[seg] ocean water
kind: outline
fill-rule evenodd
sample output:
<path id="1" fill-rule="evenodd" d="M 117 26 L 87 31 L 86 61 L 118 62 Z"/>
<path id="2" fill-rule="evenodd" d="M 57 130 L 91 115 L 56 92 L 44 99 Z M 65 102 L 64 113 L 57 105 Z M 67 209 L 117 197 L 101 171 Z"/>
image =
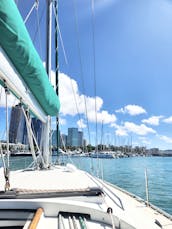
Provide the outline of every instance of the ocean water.
<path id="1" fill-rule="evenodd" d="M 82 169 L 91 173 L 134 194 L 146 200 L 145 175 L 145 169 L 147 169 L 149 192 L 149 200 L 151 203 L 172 215 L 172 157 L 136 157 L 113 159 L 100 159 L 85 157 L 73 157 L 69 159 L 68 157 L 60 158 L 61 162 L 72 162 L 80 169 Z M 32 159 L 29 157 L 15 157 L 11 159 L 10 165 L 13 170 L 22 168 L 26 167 L 31 163 Z M 57 159 L 54 155 L 53 160 L 54 161 Z"/>
<path id="2" fill-rule="evenodd" d="M 115 159 L 94 159 L 88 158 L 78 157 L 76 158 L 72 158 L 72 160 L 77 167 L 85 170 L 92 173 L 97 176 L 130 192 L 146 200 L 145 170 L 147 168 L 148 183 L 149 197 L 149 201 L 156 206 L 160 208 L 170 214 L 172 214 L 172 157 L 135 157 Z"/>

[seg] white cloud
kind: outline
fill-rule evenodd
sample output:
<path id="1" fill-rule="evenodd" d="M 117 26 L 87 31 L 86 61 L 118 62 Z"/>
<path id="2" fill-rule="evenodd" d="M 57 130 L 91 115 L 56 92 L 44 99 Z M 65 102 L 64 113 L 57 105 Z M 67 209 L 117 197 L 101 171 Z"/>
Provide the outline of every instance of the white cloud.
<path id="1" fill-rule="evenodd" d="M 169 117 L 165 119 L 163 119 L 163 122 L 171 124 L 169 123 L 172 123 L 172 116 Z"/>
<path id="2" fill-rule="evenodd" d="M 85 124 L 83 119 L 79 119 L 81 120 L 77 121 L 78 128 L 81 129 L 86 128 L 86 124 Z"/>
<path id="3" fill-rule="evenodd" d="M 139 135 L 146 135 L 150 133 L 156 133 L 156 131 L 151 128 L 150 128 L 143 124 L 139 125 L 136 124 L 131 122 L 126 122 L 124 123 L 124 127 L 128 132 L 132 132 Z"/>
<path id="4" fill-rule="evenodd" d="M 88 120 L 92 122 L 96 122 L 96 120 L 97 118 L 97 122 L 100 123 L 106 124 L 113 123 L 117 120 L 115 115 L 114 114 L 110 114 L 106 111 L 105 110 L 97 112 L 96 116 L 95 113 L 94 108 L 91 112 L 91 109 L 88 113 Z"/>
<path id="5" fill-rule="evenodd" d="M 73 115 L 73 116 L 78 114 L 78 112 L 81 114 L 85 113 L 85 103 L 86 101 L 87 111 L 89 113 L 91 111 L 95 110 L 95 102 L 94 98 L 90 97 L 87 97 L 83 95 L 80 95 L 79 92 L 78 86 L 76 81 L 72 79 L 68 76 L 62 73 L 60 73 L 59 76 L 59 94 L 61 106 L 60 113 L 64 115 Z M 103 104 L 103 100 L 99 97 L 97 97 L 96 99 L 97 107 L 97 111 L 98 109 L 99 111 Z"/>
<path id="6" fill-rule="evenodd" d="M 61 106 L 60 109 L 60 113 L 64 115 L 68 114 L 73 116 L 77 114 L 77 110 L 75 104 L 75 99 L 73 95 L 75 93 L 77 97 L 78 93 L 78 87 L 76 81 L 75 81 L 71 79 L 67 76 L 66 75 L 61 73 L 60 75 L 59 73 L 59 94 Z"/>
<path id="7" fill-rule="evenodd" d="M 127 130 L 126 130 L 124 126 L 120 125 L 115 124 L 117 123 L 113 123 L 109 126 L 112 127 L 116 128 L 115 134 L 118 136 L 128 136 Z"/>
<path id="8" fill-rule="evenodd" d="M 112 123 L 111 122 L 110 127 L 118 128 L 120 126 L 115 123 Z"/>
<path id="9" fill-rule="evenodd" d="M 139 137 L 139 139 L 140 139 L 142 144 L 146 145 L 150 145 L 151 143 L 152 142 L 145 137 Z"/>
<path id="10" fill-rule="evenodd" d="M 66 125 L 66 119 L 60 117 L 59 120 L 59 124 L 62 125 Z"/>
<path id="11" fill-rule="evenodd" d="M 115 131 L 115 134 L 118 136 L 128 136 L 128 134 L 126 130 L 124 129 L 126 128 L 120 127 Z"/>
<path id="12" fill-rule="evenodd" d="M 162 116 L 153 116 L 147 119 L 143 119 L 142 122 L 145 123 L 152 125 L 158 126 L 159 124 L 160 119 L 164 117 Z"/>
<path id="13" fill-rule="evenodd" d="M 56 129 L 56 119 L 54 116 L 51 120 L 51 123 L 52 129 Z M 66 120 L 63 118 L 59 117 L 59 124 L 62 125 L 66 125 Z"/>
<path id="14" fill-rule="evenodd" d="M 85 104 L 86 102 L 87 112 L 88 113 L 93 111 L 95 114 L 95 99 L 94 97 L 90 97 L 82 95 L 79 95 L 78 93 L 77 98 L 78 96 L 78 101 L 77 101 L 79 105 L 81 113 L 86 113 L 85 108 Z M 96 109 L 98 113 L 100 111 L 102 106 L 103 106 L 103 102 L 102 98 L 98 97 L 96 97 Z"/>
<path id="15" fill-rule="evenodd" d="M 118 113 L 120 113 L 129 114 L 133 116 L 142 114 L 146 113 L 146 110 L 140 106 L 136 105 L 128 105 L 123 108 L 121 108 L 115 111 Z"/>
<path id="16" fill-rule="evenodd" d="M 121 125 L 112 124 L 111 127 L 115 127 L 117 130 L 115 131 L 116 135 L 123 136 L 127 136 L 129 132 L 130 133 L 133 133 L 139 135 L 144 136 L 150 133 L 156 133 L 156 131 L 151 128 L 150 128 L 143 124 L 139 125 L 136 124 L 131 122 L 125 122 L 124 124 L 120 126 Z"/>
<path id="17" fill-rule="evenodd" d="M 86 112 L 88 116 L 88 120 L 91 122 L 95 122 L 96 121 L 95 110 L 95 99 L 94 97 L 84 96 L 85 95 L 79 93 L 79 91 L 78 86 L 76 81 L 72 79 L 68 76 L 63 73 L 59 73 L 59 94 L 61 106 L 60 113 L 63 115 L 70 115 L 74 116 L 78 114 L 78 112 L 86 116 Z M 102 110 L 103 102 L 102 98 L 101 98 L 97 96 L 96 99 L 97 118 L 97 122 L 106 124 L 111 123 L 116 121 L 116 116 L 113 114 L 109 114 L 108 111 Z M 85 106 L 86 104 L 87 109 L 87 113 L 86 111 Z"/>
<path id="18" fill-rule="evenodd" d="M 165 136 L 159 136 L 161 140 L 165 141 L 167 143 L 172 143 L 172 138 Z"/>

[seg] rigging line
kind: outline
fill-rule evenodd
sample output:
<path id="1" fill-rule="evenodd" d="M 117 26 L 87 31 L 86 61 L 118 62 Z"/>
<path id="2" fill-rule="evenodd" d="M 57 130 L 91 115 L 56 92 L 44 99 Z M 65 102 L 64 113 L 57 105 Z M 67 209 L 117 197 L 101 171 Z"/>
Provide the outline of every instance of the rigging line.
<path id="1" fill-rule="evenodd" d="M 62 144 L 63 148 L 64 146 L 64 151 L 67 152 L 66 146 L 62 135 L 60 133 L 60 137 Z"/>
<path id="2" fill-rule="evenodd" d="M 73 7 L 74 11 L 75 23 L 75 28 L 77 40 L 77 45 L 79 57 L 80 68 L 81 72 L 81 79 L 82 85 L 84 96 L 84 101 L 86 116 L 87 130 L 88 132 L 89 144 L 91 144 L 90 130 L 89 126 L 88 117 L 88 113 L 86 101 L 85 96 L 86 92 L 85 94 L 85 86 L 83 78 L 83 69 L 81 57 L 81 52 L 79 40 L 78 21 L 78 19 L 76 11 L 76 5 L 74 0 L 73 1 Z M 92 174 L 94 170 L 93 159 L 93 158 L 91 158 L 91 168 Z M 87 150 L 87 147 L 86 148 Z"/>
<path id="3" fill-rule="evenodd" d="M 61 132 L 60 135 L 61 145 L 65 152 L 67 152 L 66 146 L 62 135 L 61 136 Z M 64 154 L 62 151 L 62 159 L 61 160 L 63 165 L 64 163 Z M 58 158 L 57 156 L 56 162 L 58 162 Z"/>
<path id="4" fill-rule="evenodd" d="M 41 12 L 41 14 L 39 20 L 39 26 L 41 24 L 42 20 L 44 17 L 43 16 L 45 12 L 45 7 L 46 9 L 45 5 L 41 8 L 43 8 Z M 37 28 L 34 35 L 33 42 L 35 45 L 35 39 L 36 41 L 38 30 L 38 26 Z"/>
<path id="5" fill-rule="evenodd" d="M 62 37 L 61 31 L 59 25 L 58 27 L 59 35 L 61 43 L 61 44 L 63 51 L 66 64 L 68 65 L 68 61 L 65 49 Z"/>
<path id="6" fill-rule="evenodd" d="M 31 9 L 27 15 L 24 21 L 24 24 L 26 24 L 26 23 L 29 18 L 31 14 L 34 9 L 35 8 L 36 8 L 38 3 L 37 2 L 36 0 L 33 4 L 32 8 Z"/>
<path id="7" fill-rule="evenodd" d="M 43 54 L 42 49 L 41 35 L 40 30 L 40 25 L 43 18 L 43 15 L 45 11 L 45 7 L 43 7 L 40 18 L 39 19 L 38 8 L 39 4 L 39 0 L 35 0 L 35 1 L 32 7 L 25 20 L 24 19 L 24 23 L 26 23 L 31 14 L 35 7 L 36 11 L 37 24 L 37 28 L 34 35 L 33 42 L 34 44 L 37 36 L 37 32 L 38 34 L 39 40 L 40 54 L 41 58 L 42 56 L 42 52 Z"/>
<path id="8" fill-rule="evenodd" d="M 1 99 L 3 98 L 3 92 L 4 88 L 0 85 L 1 90 L 0 91 L 0 101 L 1 103 Z M 3 139 L 5 135 L 5 128 L 2 133 L 1 131 L 1 139 Z M 2 101 L 2 103 L 3 103 L 3 102 Z"/>
<path id="9" fill-rule="evenodd" d="M 60 138 L 63 146 L 64 148 L 64 150 L 67 154 L 67 149 L 63 138 L 61 134 L 60 133 Z M 70 156 L 68 155 L 70 154 L 67 155 L 70 162 L 74 165 L 74 163 Z M 62 164 L 64 160 L 64 152 L 62 155 Z"/>
<path id="10" fill-rule="evenodd" d="M 95 19 L 94 10 L 94 0 L 90 0 L 91 2 L 91 14 L 92 30 L 93 50 L 93 70 L 94 84 L 95 100 L 95 124 L 96 122 L 95 127 L 96 131 L 95 142 L 95 152 L 97 155 L 97 174 L 100 174 L 99 168 L 100 169 L 98 165 L 99 164 L 98 155 L 98 135 L 97 118 L 97 92 L 96 83 L 97 85 L 96 80 L 96 70 L 95 53 L 95 22 L 94 17 Z"/>
<path id="11" fill-rule="evenodd" d="M 39 16 L 38 7 L 36 7 L 36 13 L 37 23 L 38 33 L 39 41 L 40 55 L 42 58 L 42 52 L 43 54 L 42 49 L 42 45 L 41 38 L 40 25 Z"/>
<path id="12" fill-rule="evenodd" d="M 4 139 L 6 135 L 6 129 L 4 128 L 2 133 L 1 134 L 1 139 Z M 3 89 L 4 89 L 2 86 L 2 91 L 1 91 L 3 94 Z M 3 97 L 1 93 L 1 99 Z"/>
<path id="13" fill-rule="evenodd" d="M 81 56 L 81 51 L 79 39 L 78 20 L 76 9 L 76 4 L 75 0 L 72 1 L 73 5 L 74 12 L 75 22 L 75 28 L 77 40 L 77 46 L 79 58 L 80 69 L 81 73 L 81 79 L 82 85 L 84 96 L 84 103 L 85 109 L 86 119 L 88 134 L 89 139 L 89 143 L 91 143 L 90 136 L 90 131 L 88 119 L 88 112 L 86 100 L 85 95 L 86 94 L 85 91 L 85 86 L 83 74 L 83 68 Z"/>
<path id="14" fill-rule="evenodd" d="M 22 105 L 21 108 L 23 112 L 25 118 L 27 131 L 29 144 L 30 144 L 31 151 L 33 159 L 34 162 L 37 167 L 38 167 L 38 164 L 34 148 L 34 144 L 33 141 L 34 139 L 37 149 L 39 149 L 38 145 L 37 147 L 37 142 L 35 140 L 33 132 L 31 126 L 31 121 L 29 116 L 28 118 L 28 115 L 24 109 Z"/>
<path id="15" fill-rule="evenodd" d="M 72 91 L 74 98 L 76 108 L 79 119 L 80 121 L 81 119 L 81 115 L 79 111 L 78 103 L 77 102 L 76 93 L 75 93 L 72 81 L 71 77 L 70 79 L 71 87 L 72 87 Z M 82 128 L 81 128 L 82 130 L 84 129 Z"/>
<path id="16" fill-rule="evenodd" d="M 94 84 L 95 100 L 95 116 L 96 124 L 95 129 L 96 127 L 96 132 L 95 143 L 96 147 L 95 149 L 97 153 L 97 146 L 98 142 L 97 137 L 97 98 L 96 100 L 97 95 L 96 80 L 96 69 L 95 54 L 95 22 L 94 17 L 95 19 L 94 10 L 94 0 L 91 0 L 91 14 L 92 18 L 91 16 L 92 20 L 91 19 L 92 23 L 92 31 L 93 47 L 93 68 Z"/>
<path id="17" fill-rule="evenodd" d="M 54 1 L 53 4 L 53 9 L 56 22 L 57 26 L 56 31 L 58 30 L 59 34 L 59 36 L 62 48 L 65 61 L 65 62 L 68 67 L 68 61 L 65 49 L 63 40 L 60 28 L 58 20 L 58 16 L 57 16 L 54 4 Z M 58 70 L 57 68 L 56 70 Z"/>
<path id="18" fill-rule="evenodd" d="M 36 133 L 32 119 L 31 117 L 31 126 L 32 132 L 30 133 L 32 133 L 35 144 L 38 151 L 40 152 L 40 148 L 38 142 L 38 137 L 36 137 Z"/>
<path id="19" fill-rule="evenodd" d="M 0 152 L 3 166 L 4 170 L 6 170 L 6 166 L 5 162 L 4 157 L 2 146 L 2 142 L 0 140 Z"/>
<path id="20" fill-rule="evenodd" d="M 56 27 L 57 29 L 57 22 L 56 17 L 54 21 L 55 27 L 55 40 L 54 45 L 55 43 L 55 69 L 60 69 L 59 68 L 59 65 L 58 60 L 59 56 L 58 55 L 58 35 Z M 59 139 L 60 141 L 59 136 L 59 112 L 56 116 L 56 147 L 57 147 L 56 151 L 57 155 L 57 159 L 55 160 L 58 160 L 59 152 Z M 59 95 L 59 74 L 58 70 L 56 70 L 55 73 L 55 77 L 56 93 L 58 97 Z M 53 6 L 53 10 L 55 13 L 53 14 L 57 15 L 58 9 L 58 2 L 56 1 L 55 0 Z"/>
<path id="21" fill-rule="evenodd" d="M 81 120 L 81 116 L 79 110 L 76 97 L 73 86 L 72 80 L 70 77 L 70 80 L 72 91 L 74 98 L 76 109 L 79 119 L 80 120 Z M 65 58 L 65 62 L 67 66 L 68 67 L 69 67 L 66 54 L 63 41 L 61 34 L 61 31 L 60 34 L 60 39 L 62 47 L 63 49 L 64 47 L 63 52 Z M 60 30 L 59 24 L 58 22 L 58 18 L 55 11 L 54 2 L 53 3 L 53 8 L 56 21 L 57 25 L 56 31 L 58 29 L 59 32 Z M 58 70 L 57 68 L 56 71 Z"/>
<path id="22" fill-rule="evenodd" d="M 103 151 L 103 138 L 104 132 L 103 127 L 104 123 L 102 119 L 102 121 L 101 134 L 101 142 L 100 140 L 101 147 L 101 151 Z"/>
<path id="23" fill-rule="evenodd" d="M 6 170 L 6 166 L 3 153 L 2 144 L 1 139 L 0 141 L 0 152 L 3 165 L 4 169 L 5 170 Z M 3 88 L 1 85 L 0 87 L 0 101 L 1 103 L 2 95 Z"/>
<path id="24" fill-rule="evenodd" d="M 4 170 L 5 184 L 5 191 L 8 191 L 10 187 L 9 176 L 9 166 L 10 168 L 9 162 L 9 158 L 10 154 L 9 149 L 9 129 L 8 120 L 9 122 L 8 117 L 8 96 L 10 92 L 9 91 L 9 90 L 5 84 L 4 88 L 5 90 L 5 94 L 6 110 L 6 142 L 7 146 L 6 144 L 7 150 L 7 162 L 6 169 L 4 166 Z"/>
<path id="25" fill-rule="evenodd" d="M 63 41 L 61 32 L 58 20 L 58 17 L 57 12 L 55 8 L 55 0 L 52 5 L 53 6 L 53 10 L 55 18 L 56 24 L 56 29 L 55 27 L 56 32 L 59 32 L 59 35 L 62 48 L 65 60 L 66 66 L 69 68 L 68 60 L 67 57 L 64 45 L 64 42 Z M 73 96 L 74 96 L 74 100 L 76 108 L 76 109 L 78 116 L 79 120 L 81 120 L 81 117 L 78 106 L 75 92 L 74 91 L 73 82 L 72 84 L 72 80 L 69 76 L 71 85 Z M 58 66 L 59 68 L 58 64 L 55 70 L 56 71 L 58 71 Z M 56 85 L 56 89 L 57 91 L 57 86 L 59 85 Z M 80 129 L 83 131 L 83 128 Z M 57 53 L 57 50 L 56 51 Z"/>
<path id="26" fill-rule="evenodd" d="M 9 116 L 8 111 L 8 100 L 9 90 L 5 85 L 5 92 L 6 106 L 6 135 L 7 149 L 7 168 L 9 171 L 9 128 L 8 121 L 9 117 L 8 114 Z"/>
<path id="27" fill-rule="evenodd" d="M 53 2 L 53 9 L 56 22 L 57 27 L 56 28 L 56 32 L 58 29 L 59 35 L 59 36 L 62 48 L 65 61 L 67 67 L 69 68 L 68 60 L 67 57 L 64 44 L 61 31 L 60 28 L 57 14 L 55 8 L 55 2 Z M 70 77 L 70 81 L 73 95 L 74 95 L 74 99 L 77 112 L 79 119 L 80 121 L 81 119 L 81 117 L 77 103 L 76 96 L 74 91 L 73 84 L 71 79 Z M 56 68 L 55 71 L 58 71 L 58 68 Z M 83 128 L 80 129 L 83 131 Z M 56 88 L 58 86 L 57 84 Z"/>

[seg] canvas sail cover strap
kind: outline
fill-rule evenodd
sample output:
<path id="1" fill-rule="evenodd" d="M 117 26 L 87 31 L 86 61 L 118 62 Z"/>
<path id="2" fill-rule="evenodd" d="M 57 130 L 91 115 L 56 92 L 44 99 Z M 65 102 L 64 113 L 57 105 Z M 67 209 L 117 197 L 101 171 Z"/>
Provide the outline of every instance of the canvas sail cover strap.
<path id="1" fill-rule="evenodd" d="M 18 72 L 25 82 L 28 87 L 35 97 L 46 114 L 52 116 L 56 116 L 59 110 L 60 105 L 58 96 L 56 94 L 52 86 L 49 81 L 47 74 L 44 68 L 41 60 L 32 42 L 25 26 L 22 18 L 20 14 L 14 1 L 12 0 L 1 0 L 0 3 L 0 44 L 3 49 L 8 56 L 11 61 Z"/>

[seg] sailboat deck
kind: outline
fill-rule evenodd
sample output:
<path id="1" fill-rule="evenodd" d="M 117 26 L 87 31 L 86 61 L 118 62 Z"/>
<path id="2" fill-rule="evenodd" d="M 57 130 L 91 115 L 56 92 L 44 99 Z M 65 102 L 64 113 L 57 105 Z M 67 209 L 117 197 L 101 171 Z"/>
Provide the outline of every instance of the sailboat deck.
<path id="1" fill-rule="evenodd" d="M 165 216 L 160 212 L 147 205 L 142 201 L 135 198 L 118 188 L 100 180 L 83 171 L 77 169 L 71 165 L 66 166 L 56 166 L 49 170 L 33 171 L 14 171 L 10 173 L 10 180 L 11 188 L 15 194 L 13 199 L 12 195 L 8 200 L 1 198 L 0 203 L 0 213 L 2 209 L 26 209 L 35 210 L 40 207 L 45 210 L 43 214 L 37 228 L 46 228 L 41 226 L 50 223 L 55 226 L 50 228 L 57 228 L 57 217 L 59 222 L 59 215 L 62 215 L 61 220 L 66 225 L 70 225 L 70 217 L 63 216 L 63 213 L 68 212 L 69 214 L 74 213 L 78 213 L 82 217 L 89 214 L 89 219 L 86 221 L 90 228 L 111 228 L 112 222 L 114 222 L 117 228 L 134 229 L 132 228 L 143 229 L 147 228 L 156 229 L 162 228 L 167 229 L 172 228 L 172 221 L 169 217 Z M 2 192 L 4 188 L 3 170 L 1 168 L 0 173 L 0 188 Z M 108 209 L 112 210 L 112 216 L 108 213 Z M 77 218 L 75 222 L 79 223 L 79 218 Z M 99 222 L 100 218 L 103 222 Z M 32 195 L 31 200 L 29 195 Z M 67 226 L 64 228 L 71 228 Z"/>
<path id="2" fill-rule="evenodd" d="M 44 191 L 48 191 L 46 190 L 53 191 L 70 191 L 79 190 L 81 191 L 86 190 L 91 187 L 96 187 L 97 185 L 84 173 L 82 173 L 82 179 L 80 179 L 81 177 L 81 172 L 80 170 L 72 171 L 72 168 L 57 166 L 56 167 L 49 170 L 45 170 L 23 171 L 14 171 L 10 173 L 10 188 L 13 189 L 27 190 Z M 4 179 L 0 179 L 0 190 L 4 189 Z M 3 172 L 2 170 L 1 173 Z"/>

